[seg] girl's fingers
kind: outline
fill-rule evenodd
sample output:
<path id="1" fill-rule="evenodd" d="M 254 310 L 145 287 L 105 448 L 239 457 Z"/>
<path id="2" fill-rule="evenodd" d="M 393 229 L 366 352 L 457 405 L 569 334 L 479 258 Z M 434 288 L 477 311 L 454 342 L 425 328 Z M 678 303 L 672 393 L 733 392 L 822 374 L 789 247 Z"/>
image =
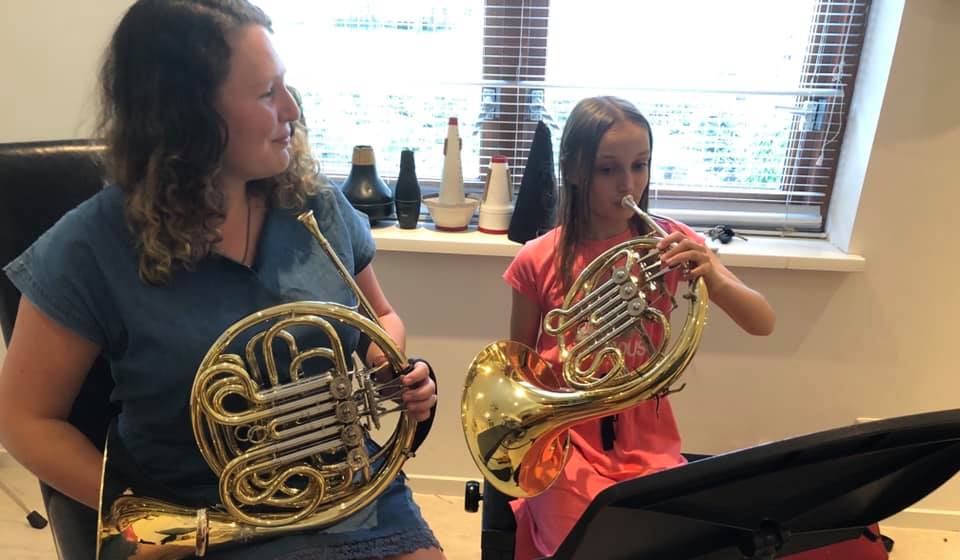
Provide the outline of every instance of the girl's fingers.
<path id="1" fill-rule="evenodd" d="M 668 248 L 672 249 L 672 245 L 681 243 L 688 239 L 682 232 L 673 232 L 666 237 L 660 240 L 657 244 L 657 250 L 663 251 Z"/>
<path id="2" fill-rule="evenodd" d="M 703 248 L 703 246 L 690 239 L 679 234 L 675 234 L 679 236 L 679 240 L 671 245 L 666 245 L 662 248 L 658 243 L 658 247 L 662 251 L 661 256 L 662 259 L 667 259 L 683 251 L 690 250 L 699 250 Z M 671 237 L 667 237 L 664 242 L 668 241 Z"/>
<path id="3" fill-rule="evenodd" d="M 709 263 L 703 263 L 689 271 L 688 275 L 694 278 L 699 277 L 705 275 L 710 268 Z"/>
<path id="4" fill-rule="evenodd" d="M 699 264 L 703 261 L 706 255 L 701 251 L 694 249 L 690 249 L 673 255 L 665 259 L 664 261 L 668 266 L 672 266 L 674 264 L 682 262 L 692 262 Z"/>

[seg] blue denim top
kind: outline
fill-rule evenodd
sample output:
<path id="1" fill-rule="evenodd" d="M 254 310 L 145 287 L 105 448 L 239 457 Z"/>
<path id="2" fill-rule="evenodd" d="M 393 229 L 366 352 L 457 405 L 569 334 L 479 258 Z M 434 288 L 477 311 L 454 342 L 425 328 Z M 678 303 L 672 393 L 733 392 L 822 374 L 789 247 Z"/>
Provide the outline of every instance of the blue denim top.
<path id="1" fill-rule="evenodd" d="M 355 305 L 355 298 L 313 236 L 296 219 L 296 212 L 272 208 L 267 212 L 253 265 L 249 268 L 217 254 L 201 259 L 194 270 L 176 270 L 165 286 L 149 286 L 139 280 L 136 241 L 124 221 L 123 192 L 116 186 L 105 189 L 67 214 L 4 270 L 13 283 L 38 309 L 58 323 L 99 345 L 110 363 L 116 386 L 111 398 L 123 404 L 117 427 L 122 441 L 149 476 L 176 489 L 217 502 L 216 479 L 197 449 L 191 426 L 189 396 L 198 365 L 210 347 L 228 326 L 249 314 L 280 303 L 303 300 L 324 301 Z M 356 274 L 373 260 L 375 249 L 367 218 L 351 207 L 338 188 L 323 186 L 306 204 L 312 209 L 322 232 L 347 268 Z M 352 352 L 359 337 L 350 327 L 337 326 L 346 353 Z"/>

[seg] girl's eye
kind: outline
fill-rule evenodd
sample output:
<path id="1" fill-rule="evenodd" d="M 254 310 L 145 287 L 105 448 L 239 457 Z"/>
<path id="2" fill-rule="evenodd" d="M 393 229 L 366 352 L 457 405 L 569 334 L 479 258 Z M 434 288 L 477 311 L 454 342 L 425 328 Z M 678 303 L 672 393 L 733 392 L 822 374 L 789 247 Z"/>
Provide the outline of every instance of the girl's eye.
<path id="1" fill-rule="evenodd" d="M 634 164 L 634 168 L 638 170 L 642 170 L 646 169 L 649 165 L 649 163 L 647 162 L 637 162 L 639 163 Z"/>
<path id="2" fill-rule="evenodd" d="M 265 93 L 261 95 L 261 98 L 265 98 L 272 97 L 275 93 L 275 89 L 271 87 L 270 90 Z"/>
<path id="3" fill-rule="evenodd" d="M 612 167 L 603 167 L 599 168 L 598 172 L 603 175 L 609 175 L 612 173 L 613 169 Z"/>

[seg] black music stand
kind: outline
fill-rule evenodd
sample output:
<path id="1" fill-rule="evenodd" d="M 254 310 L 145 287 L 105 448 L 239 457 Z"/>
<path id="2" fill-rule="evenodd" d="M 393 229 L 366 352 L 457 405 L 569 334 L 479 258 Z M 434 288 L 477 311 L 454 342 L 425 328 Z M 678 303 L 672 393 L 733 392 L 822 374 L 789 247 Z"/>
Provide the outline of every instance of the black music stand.
<path id="1" fill-rule="evenodd" d="M 859 537 L 866 527 L 905 509 L 940 486 L 960 470 L 960 409 L 907 416 L 825 431 L 703 459 L 687 465 L 614 485 L 599 493 L 552 558 L 557 560 L 640 559 L 698 560 L 771 559 Z"/>

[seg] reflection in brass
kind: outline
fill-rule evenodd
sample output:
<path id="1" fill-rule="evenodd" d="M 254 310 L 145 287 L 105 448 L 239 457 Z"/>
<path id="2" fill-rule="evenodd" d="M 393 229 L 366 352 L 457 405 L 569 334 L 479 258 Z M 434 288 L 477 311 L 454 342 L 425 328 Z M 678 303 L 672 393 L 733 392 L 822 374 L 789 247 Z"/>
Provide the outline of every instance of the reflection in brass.
<path id="1" fill-rule="evenodd" d="M 395 478 L 410 454 L 416 423 L 400 413 L 395 430 L 379 450 L 371 454 L 365 444 L 370 431 L 378 428 L 384 415 L 402 410 L 393 399 L 400 385 L 396 375 L 407 367 L 407 358 L 383 328 L 368 301 L 320 231 L 311 211 L 297 217 L 323 248 L 358 301 L 356 308 L 334 303 L 305 301 L 282 304 L 251 314 L 227 328 L 209 350 L 198 369 L 189 401 L 194 434 L 201 454 L 219 479 L 220 504 L 209 508 L 190 508 L 138 493 L 115 467 L 105 449 L 98 533 L 97 559 L 177 559 L 203 555 L 211 549 L 332 525 L 373 502 Z M 356 358 L 349 363 L 334 325 L 358 329 L 385 353 L 387 363 L 369 370 Z M 322 334 L 329 346 L 300 348 L 296 334 Z M 104 488 L 126 488 L 119 496 L 105 496 Z M 244 344 L 243 356 L 227 350 L 237 344 Z"/>
<path id="2" fill-rule="evenodd" d="M 688 283 L 682 298 L 688 305 L 682 328 L 674 337 L 666 314 L 655 305 L 677 307 L 677 303 L 664 284 L 664 275 L 670 270 L 662 266 L 657 244 L 667 233 L 629 198 L 623 206 L 632 208 L 652 232 L 608 249 L 585 268 L 567 292 L 562 307 L 546 312 L 543 321 L 543 334 L 557 337 L 562 372 L 557 372 L 533 349 L 521 343 L 503 340 L 488 345 L 475 357 L 468 370 L 461 402 L 461 420 L 470 454 L 487 481 L 503 493 L 516 497 L 530 497 L 545 491 L 556 479 L 565 465 L 569 442 L 568 430 L 577 423 L 621 412 L 647 399 L 669 392 L 695 354 L 705 323 L 708 304 L 707 290 L 702 277 Z M 617 342 L 630 339 L 643 341 L 646 357 L 641 364 L 630 365 Z M 659 345 L 655 343 L 654 331 L 661 333 Z"/>

